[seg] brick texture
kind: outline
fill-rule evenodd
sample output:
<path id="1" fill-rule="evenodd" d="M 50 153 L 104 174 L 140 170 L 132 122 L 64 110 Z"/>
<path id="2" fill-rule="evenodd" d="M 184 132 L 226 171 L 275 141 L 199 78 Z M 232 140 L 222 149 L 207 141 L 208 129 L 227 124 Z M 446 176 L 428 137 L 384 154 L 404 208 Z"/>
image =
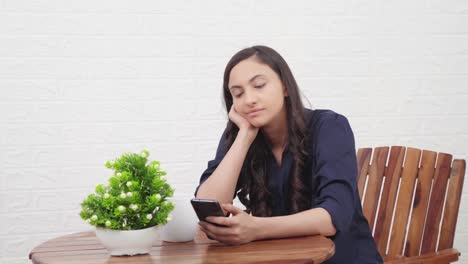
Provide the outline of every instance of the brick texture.
<path id="1" fill-rule="evenodd" d="M 347 116 L 355 133 L 356 146 L 403 145 L 452 153 L 458 158 L 468 158 L 468 2 L 460 0 L 430 0 L 398 1 L 368 0 L 297 1 L 293 3 L 266 0 L 254 1 L 138 1 L 120 0 L 114 1 L 0 0 L 0 220 L 0 263 L 28 263 L 27 254 L 36 244 L 63 234 L 91 229 L 78 216 L 81 200 L 99 183 L 105 182 L 110 173 L 104 166 L 105 161 L 125 151 L 137 151 L 148 147 L 154 159 L 160 160 L 177 192 L 191 194 L 208 160 L 213 158 L 218 141 L 226 122 L 221 90 L 224 67 L 230 57 L 239 49 L 256 44 L 269 45 L 279 51 L 289 63 L 310 107 L 332 109 Z M 461 263 L 468 263 L 464 257 L 468 253 L 467 202 L 466 189 L 462 198 L 455 245 L 462 253 Z"/>

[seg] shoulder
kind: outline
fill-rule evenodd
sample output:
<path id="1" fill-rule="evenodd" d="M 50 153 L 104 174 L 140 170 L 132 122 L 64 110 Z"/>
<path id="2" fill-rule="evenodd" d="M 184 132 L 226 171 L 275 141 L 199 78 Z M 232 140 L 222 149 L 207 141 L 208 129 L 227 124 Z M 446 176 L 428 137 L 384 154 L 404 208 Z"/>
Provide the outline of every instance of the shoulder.
<path id="1" fill-rule="evenodd" d="M 347 129 L 351 129 L 347 118 L 343 115 L 332 110 L 324 109 L 316 109 L 312 110 L 305 107 L 305 113 L 306 125 L 309 131 L 313 134 L 315 134 L 324 129 L 326 130 L 330 127 L 341 127 Z"/>
<path id="2" fill-rule="evenodd" d="M 306 119 L 309 123 L 308 124 L 309 153 L 316 159 L 324 161 L 325 160 L 334 160 L 339 157 L 343 157 L 340 153 L 355 153 L 355 145 L 354 134 L 347 119 L 344 115 L 338 113 L 331 110 L 326 110 L 322 109 L 312 110 L 307 109 L 306 112 Z"/>

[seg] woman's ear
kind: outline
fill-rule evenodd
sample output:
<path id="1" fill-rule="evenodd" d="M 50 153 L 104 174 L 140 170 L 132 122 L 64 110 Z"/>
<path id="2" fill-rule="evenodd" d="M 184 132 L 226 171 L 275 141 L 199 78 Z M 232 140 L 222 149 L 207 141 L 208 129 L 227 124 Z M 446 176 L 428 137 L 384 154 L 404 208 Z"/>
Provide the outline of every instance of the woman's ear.
<path id="1" fill-rule="evenodd" d="M 288 97 L 289 96 L 286 88 L 283 86 L 283 93 L 284 97 Z"/>

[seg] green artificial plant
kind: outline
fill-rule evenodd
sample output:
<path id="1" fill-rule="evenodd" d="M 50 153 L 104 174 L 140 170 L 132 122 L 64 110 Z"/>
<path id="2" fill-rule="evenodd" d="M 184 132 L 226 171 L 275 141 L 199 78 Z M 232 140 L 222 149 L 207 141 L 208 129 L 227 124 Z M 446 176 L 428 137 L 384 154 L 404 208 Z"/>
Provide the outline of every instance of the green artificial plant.
<path id="1" fill-rule="evenodd" d="M 115 171 L 109 179 L 107 185 L 102 184 L 96 185 L 95 192 L 91 194 L 81 203 L 82 209 L 80 213 L 81 218 L 94 226 L 117 230 L 136 230 L 166 224 L 170 219 L 169 213 L 174 209 L 174 205 L 165 199 L 173 196 L 174 190 L 167 182 L 165 178 L 166 172 L 160 169 L 160 163 L 157 161 L 148 161 L 149 151 L 144 149 L 141 153 L 125 153 L 119 158 L 113 161 L 106 161 L 106 167 Z"/>

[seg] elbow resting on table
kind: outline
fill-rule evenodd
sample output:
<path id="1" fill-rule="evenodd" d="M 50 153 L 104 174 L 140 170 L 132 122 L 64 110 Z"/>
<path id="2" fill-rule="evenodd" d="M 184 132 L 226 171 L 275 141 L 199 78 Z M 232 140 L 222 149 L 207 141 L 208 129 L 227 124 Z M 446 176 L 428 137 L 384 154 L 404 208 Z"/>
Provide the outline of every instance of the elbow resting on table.
<path id="1" fill-rule="evenodd" d="M 324 236 L 328 237 L 333 236 L 335 235 L 337 231 L 334 224 L 333 223 L 332 218 L 330 214 L 326 209 L 322 208 L 318 207 L 320 208 L 312 209 L 312 212 L 316 210 L 318 214 L 317 216 L 319 220 L 320 224 L 319 233 Z"/>
<path id="2" fill-rule="evenodd" d="M 321 233 L 321 235 L 328 237 L 334 236 L 336 234 L 336 230 L 334 226 L 333 225 L 332 223 L 331 226 L 329 226 L 323 229 Z"/>

